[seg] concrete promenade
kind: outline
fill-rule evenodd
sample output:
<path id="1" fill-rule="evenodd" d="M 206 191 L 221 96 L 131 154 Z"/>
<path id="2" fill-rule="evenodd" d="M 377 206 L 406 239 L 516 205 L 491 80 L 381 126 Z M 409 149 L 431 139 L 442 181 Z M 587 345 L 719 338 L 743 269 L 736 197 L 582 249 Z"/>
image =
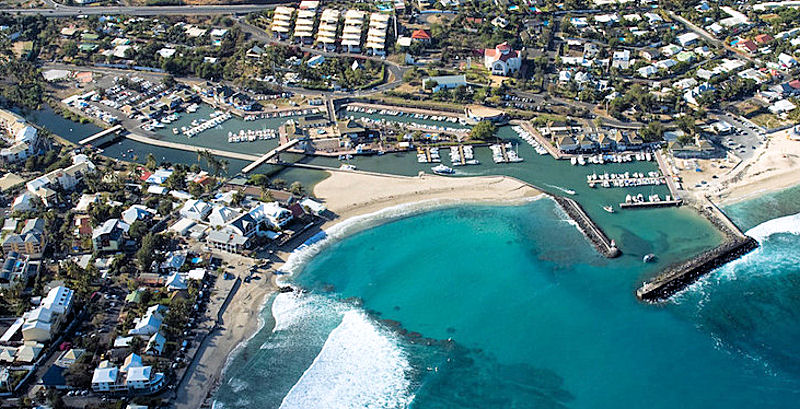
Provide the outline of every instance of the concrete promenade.
<path id="1" fill-rule="evenodd" d="M 257 161 L 260 157 L 257 155 L 233 152 L 185 144 L 160 140 L 132 133 L 129 133 L 122 136 L 124 137 L 139 142 L 156 146 L 193 152 L 209 151 L 211 153 L 218 156 L 249 161 Z"/>

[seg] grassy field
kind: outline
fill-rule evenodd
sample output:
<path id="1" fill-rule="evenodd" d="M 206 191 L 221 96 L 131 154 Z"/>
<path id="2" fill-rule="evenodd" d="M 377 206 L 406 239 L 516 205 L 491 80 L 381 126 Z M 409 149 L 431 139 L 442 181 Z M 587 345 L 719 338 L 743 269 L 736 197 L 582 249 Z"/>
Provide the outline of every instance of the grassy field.
<path id="1" fill-rule="evenodd" d="M 764 127 L 769 129 L 772 128 L 776 128 L 787 124 L 787 122 L 778 118 L 771 114 L 763 113 L 754 116 L 750 119 L 756 124 Z"/>

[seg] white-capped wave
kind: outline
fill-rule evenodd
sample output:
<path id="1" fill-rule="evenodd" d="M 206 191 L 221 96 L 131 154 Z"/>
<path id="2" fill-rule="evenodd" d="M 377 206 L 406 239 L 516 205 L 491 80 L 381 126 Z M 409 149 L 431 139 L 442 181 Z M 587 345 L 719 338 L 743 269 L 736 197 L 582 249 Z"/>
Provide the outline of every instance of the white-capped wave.
<path id="1" fill-rule="evenodd" d="M 785 233 L 796 235 L 800 235 L 800 213 L 792 215 L 773 219 L 760 224 L 747 231 L 746 234 L 760 242 L 774 234 Z"/>
<path id="2" fill-rule="evenodd" d="M 410 390 L 409 373 L 411 369 L 404 351 L 398 346 L 396 336 L 372 323 L 365 313 L 357 310 L 351 310 L 344 313 L 341 324 L 330 333 L 322 349 L 313 362 L 284 398 L 280 407 L 284 409 L 329 408 L 341 409 L 352 408 L 407 408 L 415 396 Z"/>
<path id="3" fill-rule="evenodd" d="M 774 219 L 759 224 L 745 233 L 759 242 L 761 246 L 753 251 L 718 268 L 711 273 L 704 276 L 670 298 L 673 303 L 681 303 L 686 295 L 700 295 L 700 300 L 692 300 L 702 309 L 710 294 L 708 290 L 723 282 L 735 281 L 741 278 L 748 278 L 778 274 L 788 266 L 794 265 L 800 262 L 800 254 L 793 252 L 780 252 L 773 249 L 765 249 L 765 246 L 771 246 L 764 241 L 774 234 L 785 234 L 800 235 L 800 213 Z"/>

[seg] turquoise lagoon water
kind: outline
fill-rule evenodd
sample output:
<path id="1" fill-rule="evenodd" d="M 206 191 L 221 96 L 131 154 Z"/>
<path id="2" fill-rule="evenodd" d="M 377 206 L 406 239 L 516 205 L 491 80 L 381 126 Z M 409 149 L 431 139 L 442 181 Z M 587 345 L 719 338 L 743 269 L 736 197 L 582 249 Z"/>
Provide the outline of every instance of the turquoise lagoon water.
<path id="1" fill-rule="evenodd" d="M 390 209 L 377 216 L 343 223 L 329 231 L 329 238 L 293 254 L 285 268 L 290 282 L 308 291 L 301 294 L 281 294 L 271 300 L 263 315 L 267 325 L 232 359 L 215 400 L 218 408 L 617 408 L 796 407 L 800 396 L 800 349 L 796 345 L 799 327 L 800 256 L 795 250 L 800 243 L 800 215 L 768 222 L 750 231 L 762 244 L 762 248 L 708 276 L 663 306 L 639 304 L 632 293 L 642 278 L 654 274 L 656 268 L 631 257 L 609 261 L 599 256 L 551 200 L 541 199 L 522 206 L 461 206 L 415 211 Z M 653 228 L 667 239 L 649 241 L 652 250 L 668 261 L 684 257 L 719 242 L 716 235 L 690 234 L 701 226 L 676 212 L 663 214 Z"/>

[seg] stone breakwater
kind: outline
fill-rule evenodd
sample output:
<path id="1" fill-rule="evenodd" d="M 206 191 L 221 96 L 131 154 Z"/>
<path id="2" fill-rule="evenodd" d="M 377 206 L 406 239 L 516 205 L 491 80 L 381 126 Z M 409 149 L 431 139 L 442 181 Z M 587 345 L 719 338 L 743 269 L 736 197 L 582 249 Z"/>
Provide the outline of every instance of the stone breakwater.
<path id="1" fill-rule="evenodd" d="M 571 199 L 556 195 L 551 196 L 570 218 L 574 220 L 581 231 L 601 254 L 608 258 L 614 258 L 620 256 L 621 252 L 616 246 L 614 242 L 608 238 L 602 229 L 589 217 L 581 206 L 575 201 Z"/>
<path id="2" fill-rule="evenodd" d="M 727 263 L 743 256 L 758 247 L 758 241 L 748 236 L 734 236 L 718 247 L 703 253 L 685 262 L 672 265 L 652 280 L 643 284 L 636 292 L 637 297 L 643 301 L 654 303 L 663 301 L 693 283 L 702 276 Z"/>

